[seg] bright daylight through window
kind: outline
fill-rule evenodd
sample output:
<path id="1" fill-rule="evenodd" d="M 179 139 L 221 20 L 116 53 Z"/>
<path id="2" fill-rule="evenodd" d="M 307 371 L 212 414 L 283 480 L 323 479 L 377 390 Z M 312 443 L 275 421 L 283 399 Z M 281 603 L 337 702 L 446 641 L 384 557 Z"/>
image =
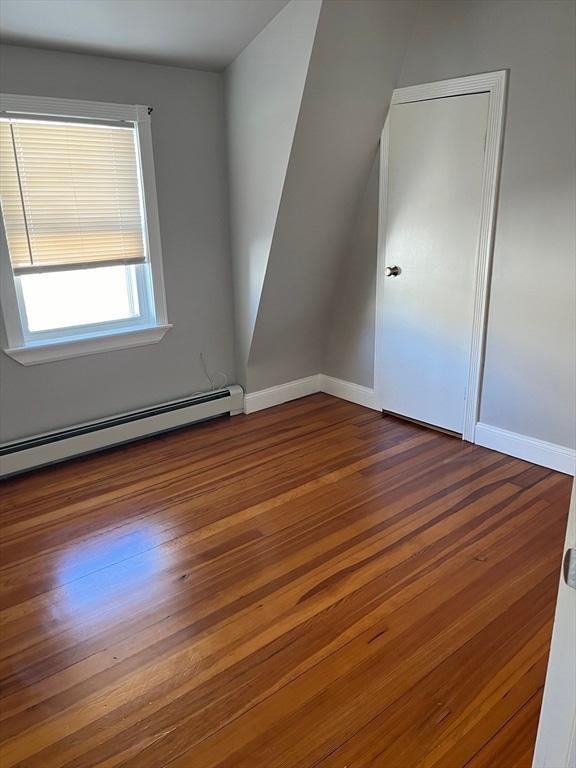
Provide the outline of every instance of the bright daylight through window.
<path id="1" fill-rule="evenodd" d="M 149 112 L 147 107 L 4 95 L 0 97 L 0 191 L 3 224 L 1 265 L 3 289 L 1 297 L 9 344 L 6 352 L 24 365 L 159 341 L 168 328 L 163 285 Z"/>

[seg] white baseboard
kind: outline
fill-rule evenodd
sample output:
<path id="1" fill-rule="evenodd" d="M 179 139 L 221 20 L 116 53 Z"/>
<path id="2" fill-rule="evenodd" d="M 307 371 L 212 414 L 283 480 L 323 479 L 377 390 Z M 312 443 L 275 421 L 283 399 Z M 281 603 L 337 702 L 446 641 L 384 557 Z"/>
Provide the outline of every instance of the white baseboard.
<path id="1" fill-rule="evenodd" d="M 244 395 L 244 412 L 248 414 L 306 396 L 320 391 L 320 374 L 279 385 L 264 390 Z"/>
<path id="2" fill-rule="evenodd" d="M 318 392 L 322 392 L 372 409 L 379 410 L 377 404 L 374 390 L 369 388 L 321 374 L 312 376 L 245 395 L 244 400 L 244 412 L 248 414 L 306 396 Z"/>
<path id="3" fill-rule="evenodd" d="M 478 423 L 475 430 L 475 438 L 474 442 L 478 445 L 570 475 L 575 475 L 576 457 L 576 451 L 561 446 L 536 439 L 484 424 Z"/>
<path id="4" fill-rule="evenodd" d="M 318 392 L 322 392 L 376 410 L 380 410 L 374 390 L 369 388 L 322 374 L 312 376 L 249 394 L 244 395 L 244 412 L 248 414 L 306 396 Z M 477 423 L 475 430 L 475 444 L 545 467 L 571 475 L 575 475 L 576 461 L 576 451 L 557 445 L 481 423 Z"/>
<path id="5" fill-rule="evenodd" d="M 375 390 L 357 384 L 322 374 L 320 376 L 320 391 L 351 402 L 376 410 L 381 410 L 376 402 Z"/>

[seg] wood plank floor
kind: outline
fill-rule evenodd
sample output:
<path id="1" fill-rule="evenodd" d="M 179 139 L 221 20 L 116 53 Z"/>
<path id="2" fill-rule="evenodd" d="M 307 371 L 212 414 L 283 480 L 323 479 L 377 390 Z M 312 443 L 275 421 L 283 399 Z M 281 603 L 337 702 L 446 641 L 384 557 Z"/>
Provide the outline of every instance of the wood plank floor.
<path id="1" fill-rule="evenodd" d="M 529 768 L 546 668 L 572 478 L 319 394 L 263 412 L 216 421 L 6 481 L 2 487 L 0 596 L 1 768 L 161 768 L 274 768 L 417 768 Z"/>

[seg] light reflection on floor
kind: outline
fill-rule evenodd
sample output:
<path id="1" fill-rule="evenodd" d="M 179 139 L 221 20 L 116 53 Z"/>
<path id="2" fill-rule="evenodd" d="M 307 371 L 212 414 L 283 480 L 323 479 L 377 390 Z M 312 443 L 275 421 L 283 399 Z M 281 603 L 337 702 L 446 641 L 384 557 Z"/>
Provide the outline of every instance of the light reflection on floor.
<path id="1" fill-rule="evenodd" d="M 165 562 L 158 548 L 158 541 L 153 528 L 144 528 L 118 538 L 107 537 L 101 541 L 79 542 L 64 551 L 57 567 L 58 600 L 53 607 L 54 618 L 68 618 L 72 615 L 81 621 L 89 619 L 95 621 L 104 614 L 114 613 L 118 610 L 134 609 L 136 604 L 148 604 L 156 591 L 157 576 Z"/>

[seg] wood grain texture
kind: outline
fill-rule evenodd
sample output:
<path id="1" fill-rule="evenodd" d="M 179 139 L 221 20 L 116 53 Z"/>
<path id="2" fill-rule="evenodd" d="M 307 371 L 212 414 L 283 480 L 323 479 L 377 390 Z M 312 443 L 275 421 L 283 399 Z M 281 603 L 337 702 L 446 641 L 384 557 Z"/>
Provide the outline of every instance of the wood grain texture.
<path id="1" fill-rule="evenodd" d="M 267 411 L 212 422 L 5 481 L 2 487 L 0 562 L 1 768 L 160 768 L 273 768 L 465 768 L 529 768 L 546 672 L 571 478 L 318 393 Z"/>

